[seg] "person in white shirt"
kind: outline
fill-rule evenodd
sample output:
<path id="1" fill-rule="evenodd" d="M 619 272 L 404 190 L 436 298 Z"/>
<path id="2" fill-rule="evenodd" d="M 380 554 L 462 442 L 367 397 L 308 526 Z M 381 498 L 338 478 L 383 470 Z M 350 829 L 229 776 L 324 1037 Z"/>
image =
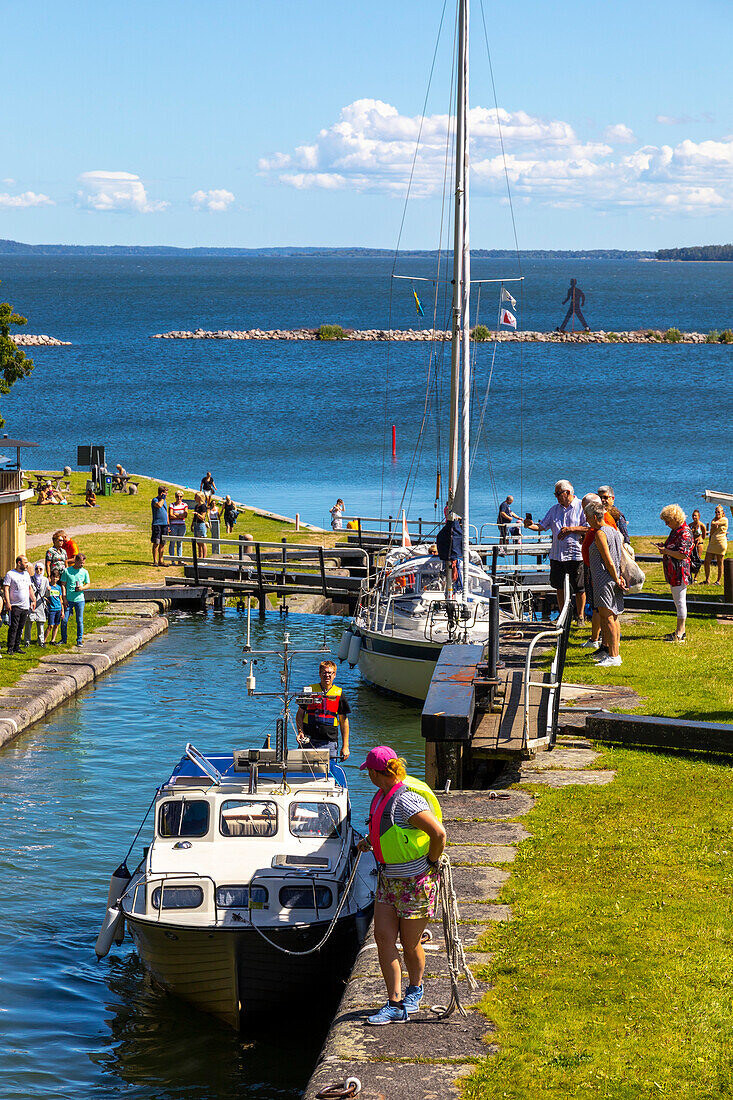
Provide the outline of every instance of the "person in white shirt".
<path id="1" fill-rule="evenodd" d="M 7 572 L 3 580 L 3 593 L 5 609 L 10 613 L 10 622 L 7 641 L 7 650 L 8 654 L 21 652 L 21 644 L 24 628 L 30 612 L 36 605 L 35 592 L 32 586 L 30 574 L 28 570 L 29 563 L 25 555 L 19 555 L 16 559 L 15 567 Z"/>
<path id="2" fill-rule="evenodd" d="M 550 530 L 552 534 L 552 545 L 550 553 L 550 583 L 556 591 L 559 610 L 564 607 L 564 585 L 565 575 L 569 578 L 571 594 L 575 596 L 577 618 L 582 623 L 584 619 L 585 603 L 585 591 L 582 552 L 582 542 L 588 526 L 580 500 L 575 496 L 572 484 L 566 480 L 559 480 L 554 487 L 557 502 L 538 523 L 524 524 L 529 528 L 538 531 Z"/>

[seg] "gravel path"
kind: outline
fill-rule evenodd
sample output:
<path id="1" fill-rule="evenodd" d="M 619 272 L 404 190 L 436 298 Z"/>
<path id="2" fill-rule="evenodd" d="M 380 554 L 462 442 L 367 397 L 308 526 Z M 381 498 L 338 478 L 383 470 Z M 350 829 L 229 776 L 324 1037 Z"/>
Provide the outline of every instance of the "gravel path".
<path id="1" fill-rule="evenodd" d="M 79 525 L 71 523 L 68 527 L 72 537 L 96 533 L 102 534 L 123 533 L 137 530 L 138 528 L 132 525 L 124 524 L 83 524 Z M 57 526 L 51 530 L 28 536 L 26 541 L 28 549 L 51 544 L 52 536 L 55 530 L 64 529 Z"/>

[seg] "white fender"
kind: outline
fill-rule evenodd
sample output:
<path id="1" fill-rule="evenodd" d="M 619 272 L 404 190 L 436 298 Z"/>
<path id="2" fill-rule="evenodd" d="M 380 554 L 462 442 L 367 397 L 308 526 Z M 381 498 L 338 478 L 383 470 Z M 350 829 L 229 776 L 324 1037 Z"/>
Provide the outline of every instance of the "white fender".
<path id="1" fill-rule="evenodd" d="M 353 635 L 350 641 L 349 645 L 347 661 L 352 669 L 357 664 L 362 641 L 360 635 Z"/>
<path id="2" fill-rule="evenodd" d="M 118 918 L 114 932 L 114 941 L 117 946 L 119 946 L 123 943 L 125 935 L 125 920 L 124 913 L 120 908 Z"/>
<path id="3" fill-rule="evenodd" d="M 131 875 L 124 861 L 112 874 L 108 894 L 106 914 L 95 947 L 95 951 L 99 960 L 108 954 L 113 941 L 120 945 L 124 937 L 124 916 L 118 904 L 120 898 L 130 882 Z"/>
<path id="4" fill-rule="evenodd" d="M 340 662 L 342 662 L 347 659 L 348 654 L 351 641 L 354 635 L 349 627 L 342 634 L 339 645 L 337 655 Z"/>
<path id="5" fill-rule="evenodd" d="M 95 953 L 100 960 L 107 955 L 115 939 L 119 920 L 122 916 L 121 912 L 116 904 L 113 906 L 108 907 L 95 947 Z"/>

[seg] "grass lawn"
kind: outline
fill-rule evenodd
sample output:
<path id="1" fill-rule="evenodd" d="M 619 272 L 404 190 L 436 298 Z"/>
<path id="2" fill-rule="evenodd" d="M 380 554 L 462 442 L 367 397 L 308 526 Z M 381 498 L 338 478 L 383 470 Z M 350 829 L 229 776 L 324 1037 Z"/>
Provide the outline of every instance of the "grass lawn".
<path id="1" fill-rule="evenodd" d="M 483 1003 L 487 1016 L 498 1025 L 499 1052 L 480 1063 L 464 1087 L 465 1100 L 539 1100 L 583 1096 L 631 1100 L 656 1097 L 699 1100 L 733 1096 L 733 770 L 727 761 L 618 750 L 607 750 L 595 765 L 616 768 L 618 777 L 608 786 L 580 786 L 556 790 L 536 787 L 538 802 L 525 821 L 533 836 L 520 846 L 501 900 L 512 905 L 515 919 L 490 930 L 485 944 L 494 954 L 480 975 L 495 984 Z"/>
<path id="2" fill-rule="evenodd" d="M 572 629 L 564 673 L 565 683 L 613 684 L 632 688 L 644 699 L 636 711 L 643 713 L 709 721 L 733 722 L 733 622 L 704 617 L 690 616 L 687 621 L 687 642 L 680 645 L 662 642 L 663 636 L 675 629 L 675 614 L 647 613 L 620 616 L 622 666 L 601 670 L 580 644 L 590 636 L 590 629 Z"/>
<path id="3" fill-rule="evenodd" d="M 84 501 L 87 473 L 82 472 L 71 475 L 72 491 L 67 496 L 69 506 L 38 506 L 31 502 L 26 509 L 28 536 L 61 528 L 75 539 L 87 557 L 86 564 L 93 586 L 107 587 L 125 584 L 162 584 L 164 575 L 183 576 L 182 567 L 166 566 L 163 570 L 153 566 L 150 541 L 151 519 L 150 501 L 157 493 L 158 484 L 167 484 L 143 478 L 139 479 L 139 492 L 135 495 L 116 493 L 109 497 L 98 497 L 98 508 L 85 508 Z M 233 537 L 249 532 L 258 541 L 279 541 L 285 536 L 289 541 L 307 543 L 318 541 L 324 537 L 303 531 L 296 533 L 293 525 L 259 516 L 249 511 L 239 516 Z M 28 558 L 32 561 L 43 557 L 50 542 L 28 550 Z M 93 525 L 100 530 L 75 536 L 75 527 Z M 123 525 L 127 530 L 107 532 L 103 529 L 112 525 Z M 174 492 L 169 484 L 169 500 L 173 500 Z M 190 557 L 190 545 L 183 550 Z M 235 547 L 226 552 L 237 552 Z"/>

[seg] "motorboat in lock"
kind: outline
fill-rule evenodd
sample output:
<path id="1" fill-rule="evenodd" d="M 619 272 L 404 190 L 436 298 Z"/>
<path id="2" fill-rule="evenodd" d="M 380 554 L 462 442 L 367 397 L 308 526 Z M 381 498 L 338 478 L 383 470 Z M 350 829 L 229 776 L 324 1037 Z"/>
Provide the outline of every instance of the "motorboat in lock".
<path id="1" fill-rule="evenodd" d="M 376 869 L 371 854 L 360 855 L 355 848 L 361 835 L 353 828 L 346 775 L 325 749 L 287 749 L 289 654 L 285 639 L 285 715 L 277 721 L 275 747 L 203 754 L 191 744 L 155 795 L 152 837 L 132 874 L 124 861 L 112 877 L 107 913 L 95 950 L 101 959 L 128 929 L 144 966 L 161 986 L 237 1029 L 251 1015 L 312 1012 L 314 1004 L 341 990 L 372 916 Z"/>

